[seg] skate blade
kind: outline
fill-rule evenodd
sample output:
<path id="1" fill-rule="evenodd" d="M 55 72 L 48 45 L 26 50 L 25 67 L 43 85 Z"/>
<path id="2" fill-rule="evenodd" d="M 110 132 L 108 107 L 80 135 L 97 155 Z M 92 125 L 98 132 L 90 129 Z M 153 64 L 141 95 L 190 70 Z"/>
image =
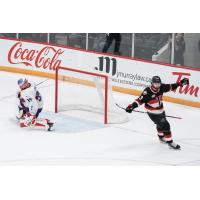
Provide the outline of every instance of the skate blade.
<path id="1" fill-rule="evenodd" d="M 181 150 L 181 147 L 177 148 L 174 148 L 168 145 L 169 149 L 177 150 Z"/>

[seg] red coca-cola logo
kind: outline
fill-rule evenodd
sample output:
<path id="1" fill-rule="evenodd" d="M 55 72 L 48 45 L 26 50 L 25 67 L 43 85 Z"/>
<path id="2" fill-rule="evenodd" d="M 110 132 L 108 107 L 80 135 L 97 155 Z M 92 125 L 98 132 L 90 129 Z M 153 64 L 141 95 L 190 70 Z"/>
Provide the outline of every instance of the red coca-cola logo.
<path id="1" fill-rule="evenodd" d="M 22 47 L 23 43 L 22 42 L 18 42 L 12 46 L 8 54 L 8 61 L 12 64 L 23 64 L 27 66 L 34 66 L 38 68 L 40 68 L 54 70 L 59 66 L 61 65 L 61 60 L 58 59 L 59 57 L 64 51 L 61 49 L 56 50 L 56 49 L 51 46 L 46 46 L 41 49 L 42 50 L 37 50 L 25 48 Z"/>
<path id="2" fill-rule="evenodd" d="M 194 85 L 190 85 L 192 84 L 188 85 L 187 85 L 183 87 L 180 87 L 178 91 L 179 91 L 180 94 L 186 94 L 184 95 L 189 94 L 190 96 L 195 95 L 193 96 L 198 97 L 199 91 L 199 87 Z M 190 77 L 191 75 L 190 73 L 176 72 L 171 73 L 176 76 L 178 76 L 177 78 L 177 82 L 180 82 L 181 79 L 185 77 Z"/>

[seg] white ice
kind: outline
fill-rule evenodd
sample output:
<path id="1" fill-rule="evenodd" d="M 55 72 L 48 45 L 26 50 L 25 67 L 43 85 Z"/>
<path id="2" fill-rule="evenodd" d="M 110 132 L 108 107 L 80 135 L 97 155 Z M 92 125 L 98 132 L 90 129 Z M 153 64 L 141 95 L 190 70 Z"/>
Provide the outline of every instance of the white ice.
<path id="1" fill-rule="evenodd" d="M 99 121 L 95 121 L 95 116 L 85 112 L 79 111 L 54 114 L 54 80 L 49 80 L 40 86 L 40 90 L 44 97 L 45 103 L 43 117 L 47 117 L 55 122 L 55 130 L 50 132 L 28 129 L 29 128 L 21 129 L 16 122 L 14 117 L 16 84 L 18 79 L 22 77 L 27 77 L 29 80 L 37 83 L 44 80 L 45 78 L 2 72 L 0 72 L 0 165 L 12 164 L 17 165 L 24 165 L 51 164 L 55 165 L 66 164 L 70 165 L 74 164 L 105 165 L 200 165 L 200 135 L 199 131 L 200 109 L 166 102 L 164 104 L 167 115 L 174 115 L 184 118 L 180 120 L 169 118 L 174 141 L 181 145 L 181 150 L 175 150 L 169 149 L 167 145 L 159 143 L 156 133 L 155 125 L 150 120 L 146 114 L 136 113 L 129 114 L 125 113 L 129 117 L 130 121 L 123 124 L 113 124 L 105 125 Z M 114 93 L 114 97 L 117 102 L 124 106 L 130 103 L 135 97 L 130 95 Z M 63 92 L 63 98 L 67 98 L 67 94 L 75 92 L 73 90 L 68 92 Z M 80 86 L 79 98 L 83 98 L 84 94 Z M 138 110 L 145 110 L 141 106 Z"/>

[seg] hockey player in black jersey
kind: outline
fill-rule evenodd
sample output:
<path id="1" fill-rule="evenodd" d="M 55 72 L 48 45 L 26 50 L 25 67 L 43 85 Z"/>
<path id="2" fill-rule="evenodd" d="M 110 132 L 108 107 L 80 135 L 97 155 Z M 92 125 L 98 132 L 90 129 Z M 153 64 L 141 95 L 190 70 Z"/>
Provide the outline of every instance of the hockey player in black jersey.
<path id="1" fill-rule="evenodd" d="M 151 86 L 145 88 L 140 97 L 138 98 L 131 104 L 126 108 L 126 112 L 131 113 L 134 109 L 143 104 L 145 104 L 145 107 L 147 111 L 147 113 L 150 118 L 156 125 L 157 130 L 160 141 L 165 142 L 172 148 L 175 149 L 180 149 L 180 145 L 179 145 L 174 142 L 173 141 L 169 123 L 166 118 L 162 100 L 163 94 L 164 93 L 175 90 L 179 87 L 183 87 L 185 85 L 189 85 L 189 79 L 185 78 L 180 81 L 180 82 L 172 84 L 163 84 L 159 76 L 154 76 L 152 79 Z"/>

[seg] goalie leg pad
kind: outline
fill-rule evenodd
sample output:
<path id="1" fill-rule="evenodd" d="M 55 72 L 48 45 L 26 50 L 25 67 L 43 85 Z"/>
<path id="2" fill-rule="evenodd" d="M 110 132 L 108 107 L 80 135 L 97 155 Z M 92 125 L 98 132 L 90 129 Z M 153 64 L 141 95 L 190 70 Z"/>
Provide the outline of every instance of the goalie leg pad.
<path id="1" fill-rule="evenodd" d="M 37 118 L 32 122 L 31 127 L 34 127 L 44 129 L 48 129 L 48 121 L 50 120 L 47 119 Z"/>
<path id="2" fill-rule="evenodd" d="M 29 112 L 28 114 L 20 119 L 20 127 L 29 127 L 35 120 L 35 116 L 30 114 Z"/>
<path id="3" fill-rule="evenodd" d="M 36 129 L 45 130 L 52 131 L 53 123 L 50 122 L 50 120 L 41 118 L 34 118 L 36 117 L 31 115 L 29 116 L 28 116 L 24 118 L 20 119 L 20 126 L 21 128 L 28 127 Z"/>
<path id="4" fill-rule="evenodd" d="M 52 131 L 53 129 L 53 123 L 51 122 L 49 121 L 51 120 L 39 118 L 36 118 L 33 124 L 31 124 L 31 127 L 39 129 L 47 130 L 48 131 Z"/>

